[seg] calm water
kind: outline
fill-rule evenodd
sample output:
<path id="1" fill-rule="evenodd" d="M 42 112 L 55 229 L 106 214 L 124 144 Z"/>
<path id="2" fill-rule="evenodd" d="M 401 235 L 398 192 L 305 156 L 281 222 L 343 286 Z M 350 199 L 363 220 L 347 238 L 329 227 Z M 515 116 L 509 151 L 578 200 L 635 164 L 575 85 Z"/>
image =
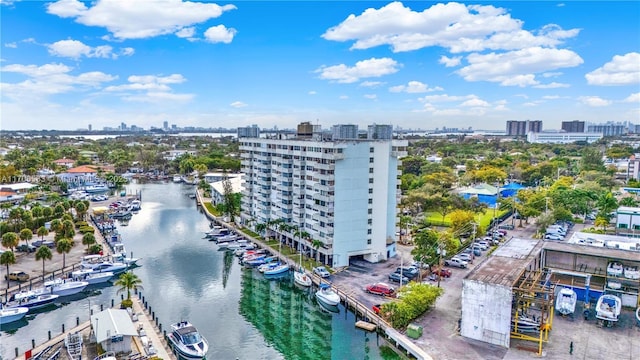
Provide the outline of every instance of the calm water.
<path id="1" fill-rule="evenodd" d="M 193 200 L 186 196 L 195 189 L 180 184 L 167 183 L 163 184 L 134 184 L 126 186 L 129 193 L 142 192 L 143 208 L 126 226 L 119 229 L 127 250 L 142 258 L 134 271 L 142 280 L 144 289 L 142 293 L 166 330 L 173 321 L 190 320 L 210 342 L 209 359 L 381 359 L 376 335 L 355 329 L 353 314 L 345 311 L 343 307 L 337 308 L 338 313 L 327 312 L 316 303 L 312 291 L 299 288 L 290 279 L 266 280 L 259 272 L 243 269 L 233 255 L 218 250 L 214 243 L 202 239 L 203 233 L 209 229 L 206 217 L 197 210 Z M 0 337 L 0 357 L 8 359 L 13 358 L 15 346 L 22 352 L 31 346 L 31 338 L 40 343 L 47 338 L 47 330 L 51 330 L 54 335 L 60 333 L 62 323 L 66 324 L 67 329 L 74 325 L 78 315 L 83 322 L 89 318 L 89 305 L 97 312 L 100 305 L 109 306 L 112 298 L 118 301 L 120 296 L 114 287 L 106 287 L 58 308 L 32 316 L 8 330 L 3 327 Z"/>

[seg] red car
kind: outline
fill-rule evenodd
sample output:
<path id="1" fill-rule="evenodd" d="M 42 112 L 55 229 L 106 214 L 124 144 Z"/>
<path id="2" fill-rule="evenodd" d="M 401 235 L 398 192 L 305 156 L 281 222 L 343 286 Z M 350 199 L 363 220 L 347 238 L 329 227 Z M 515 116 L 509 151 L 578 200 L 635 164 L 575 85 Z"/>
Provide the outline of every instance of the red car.
<path id="1" fill-rule="evenodd" d="M 372 310 L 373 310 L 375 314 L 379 314 L 381 309 L 382 304 L 377 304 L 372 306 Z"/>
<path id="2" fill-rule="evenodd" d="M 369 285 L 368 285 L 365 290 L 369 293 L 384 296 L 394 296 L 395 294 L 395 289 L 391 286 L 385 283 L 377 283 Z"/>
<path id="3" fill-rule="evenodd" d="M 441 268 L 438 272 L 438 269 L 434 269 L 432 272 L 432 274 L 439 275 L 442 277 L 448 278 L 451 277 L 452 273 L 451 270 L 443 268 Z"/>

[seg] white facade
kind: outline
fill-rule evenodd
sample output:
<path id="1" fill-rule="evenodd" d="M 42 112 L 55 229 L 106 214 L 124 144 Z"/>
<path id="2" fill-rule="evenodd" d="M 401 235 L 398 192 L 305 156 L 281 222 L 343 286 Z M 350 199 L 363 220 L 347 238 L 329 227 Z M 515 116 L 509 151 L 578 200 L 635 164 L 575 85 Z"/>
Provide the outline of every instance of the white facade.
<path id="1" fill-rule="evenodd" d="M 619 207 L 616 212 L 616 228 L 621 229 L 627 229 L 636 231 L 640 230 L 640 208 L 636 207 Z"/>
<path id="2" fill-rule="evenodd" d="M 510 343 L 512 301 L 513 295 L 512 290 L 510 286 L 503 286 L 480 281 L 464 280 L 462 290 L 462 312 L 460 328 L 462 336 L 473 339 L 508 348 Z"/>
<path id="3" fill-rule="evenodd" d="M 240 144 L 243 178 L 242 221 L 252 226 L 282 219 L 285 223 L 309 234 L 310 240 L 302 240 L 285 230 L 271 229 L 296 243 L 300 240 L 303 249 L 311 250 L 312 240 L 319 240 L 324 244 L 318 249 L 320 260 L 334 267 L 347 266 L 351 256 L 362 255 L 367 261 L 376 262 L 388 258 L 387 241 L 395 242 L 397 205 L 399 194 L 399 158 L 406 156 L 407 141 L 401 140 L 363 140 L 323 141 L 307 139 L 274 139 L 240 138 Z"/>
<path id="4" fill-rule="evenodd" d="M 592 143 L 597 141 L 603 138 L 603 134 L 590 132 L 582 133 L 554 132 L 527 132 L 527 142 L 532 143 L 545 143 L 562 144 L 573 143 L 579 141 L 585 141 L 588 143 Z"/>

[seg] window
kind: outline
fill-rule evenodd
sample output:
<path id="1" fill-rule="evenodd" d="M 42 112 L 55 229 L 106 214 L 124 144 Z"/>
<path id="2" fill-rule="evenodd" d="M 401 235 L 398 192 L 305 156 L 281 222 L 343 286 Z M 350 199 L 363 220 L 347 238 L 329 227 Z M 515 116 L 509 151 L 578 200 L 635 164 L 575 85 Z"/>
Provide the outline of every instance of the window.
<path id="1" fill-rule="evenodd" d="M 374 153 L 374 148 L 372 147 L 370 147 L 370 153 Z"/>
<path id="2" fill-rule="evenodd" d="M 368 199 L 368 204 L 372 204 L 373 203 L 373 199 Z"/>
<path id="3" fill-rule="evenodd" d="M 371 188 L 368 189 L 369 194 L 373 194 L 373 189 Z"/>
<path id="4" fill-rule="evenodd" d="M 372 214 L 372 209 L 370 209 L 372 208 L 368 209 L 368 214 Z"/>
<path id="5" fill-rule="evenodd" d="M 374 158 L 372 156 L 370 159 L 369 157 L 369 162 L 372 163 L 374 162 Z"/>
<path id="6" fill-rule="evenodd" d="M 371 185 L 374 181 L 374 179 L 373 178 L 369 178 L 369 182 Z"/>
<path id="7" fill-rule="evenodd" d="M 368 225 L 372 225 L 372 219 L 368 219 Z"/>
<path id="8" fill-rule="evenodd" d="M 369 173 L 371 173 L 371 175 L 374 171 L 374 169 L 373 168 L 369 168 Z"/>
<path id="9" fill-rule="evenodd" d="M 372 230 L 370 229 L 368 229 L 367 232 L 368 235 L 372 234 Z"/>
<path id="10" fill-rule="evenodd" d="M 371 239 L 367 239 L 367 243 L 369 246 L 372 242 L 372 240 Z"/>

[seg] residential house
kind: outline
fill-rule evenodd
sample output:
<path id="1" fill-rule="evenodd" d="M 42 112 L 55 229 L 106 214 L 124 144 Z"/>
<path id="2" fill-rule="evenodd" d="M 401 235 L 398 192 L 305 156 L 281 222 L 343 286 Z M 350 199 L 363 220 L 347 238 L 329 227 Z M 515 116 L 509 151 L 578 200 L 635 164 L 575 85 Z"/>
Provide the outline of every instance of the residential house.
<path id="1" fill-rule="evenodd" d="M 68 168 L 72 168 L 75 163 L 75 160 L 71 159 L 63 158 L 62 159 L 58 159 L 53 161 L 56 165 L 61 166 Z"/>

